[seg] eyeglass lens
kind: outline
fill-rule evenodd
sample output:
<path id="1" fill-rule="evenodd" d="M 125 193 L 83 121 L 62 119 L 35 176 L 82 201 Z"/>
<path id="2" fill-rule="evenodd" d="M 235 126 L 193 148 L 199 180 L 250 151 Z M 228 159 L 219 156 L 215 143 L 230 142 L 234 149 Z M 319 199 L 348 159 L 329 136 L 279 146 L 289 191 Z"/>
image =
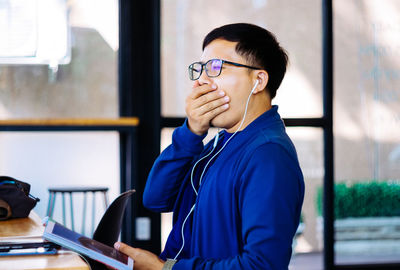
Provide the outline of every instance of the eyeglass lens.
<path id="1" fill-rule="evenodd" d="M 202 70 L 202 64 L 197 62 L 192 64 L 189 67 L 189 76 L 191 80 L 196 80 L 200 77 Z"/>
<path id="2" fill-rule="evenodd" d="M 220 74 L 222 66 L 222 60 L 218 59 L 212 59 L 203 64 L 199 62 L 194 63 L 189 66 L 189 76 L 191 80 L 197 80 L 200 76 L 202 72 L 202 68 L 204 64 L 205 67 L 205 71 L 208 77 L 216 77 Z"/>
<path id="3" fill-rule="evenodd" d="M 213 60 L 209 60 L 206 64 L 206 72 L 209 77 L 215 77 L 219 75 L 222 67 L 222 61 L 218 59 L 211 59 Z"/>

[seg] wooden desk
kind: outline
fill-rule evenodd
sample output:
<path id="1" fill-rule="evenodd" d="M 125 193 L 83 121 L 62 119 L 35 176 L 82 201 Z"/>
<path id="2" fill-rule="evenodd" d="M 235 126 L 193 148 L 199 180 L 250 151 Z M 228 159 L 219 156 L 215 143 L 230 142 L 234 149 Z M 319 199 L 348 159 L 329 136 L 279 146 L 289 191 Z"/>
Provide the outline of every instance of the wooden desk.
<path id="1" fill-rule="evenodd" d="M 63 269 L 80 270 L 89 270 L 89 268 L 83 260 L 76 254 L 68 253 L 69 254 L 55 255 L 22 256 L 0 257 L 0 269 L 14 270 L 21 269 L 33 269 L 37 270 L 42 269 L 50 269 L 59 270 Z M 0 241 L 6 242 L 17 239 L 32 241 L 34 240 L 41 241 L 44 228 L 41 223 L 39 216 L 32 211 L 28 218 L 13 219 L 5 221 L 0 221 Z"/>

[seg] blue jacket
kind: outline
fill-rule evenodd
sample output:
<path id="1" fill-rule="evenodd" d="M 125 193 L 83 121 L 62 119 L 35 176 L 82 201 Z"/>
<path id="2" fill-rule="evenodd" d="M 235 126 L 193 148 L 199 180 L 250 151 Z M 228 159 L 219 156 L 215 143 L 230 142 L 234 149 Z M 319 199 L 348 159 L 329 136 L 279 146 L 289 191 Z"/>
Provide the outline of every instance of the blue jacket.
<path id="1" fill-rule="evenodd" d="M 202 141 L 204 137 L 193 134 L 185 124 L 174 131 L 171 145 L 165 149 L 156 161 L 149 175 L 143 198 L 145 207 L 158 212 L 174 212 L 174 225 L 161 258 L 171 257 L 175 256 L 182 244 L 181 229 L 182 223 L 193 204 L 196 205 L 189 222 L 185 227 L 185 249 L 172 269 L 273 269 L 277 270 L 288 269 L 291 253 L 292 240 L 298 226 L 304 195 L 304 182 L 294 146 L 286 133 L 284 125 L 277 111 L 278 107 L 274 106 L 251 123 L 242 131 L 237 133 L 215 159 L 212 165 L 207 168 L 201 183 L 198 196 L 195 195 L 190 182 L 190 176 L 193 164 L 201 157 L 210 152 L 213 147 L 213 141 L 204 146 Z"/>

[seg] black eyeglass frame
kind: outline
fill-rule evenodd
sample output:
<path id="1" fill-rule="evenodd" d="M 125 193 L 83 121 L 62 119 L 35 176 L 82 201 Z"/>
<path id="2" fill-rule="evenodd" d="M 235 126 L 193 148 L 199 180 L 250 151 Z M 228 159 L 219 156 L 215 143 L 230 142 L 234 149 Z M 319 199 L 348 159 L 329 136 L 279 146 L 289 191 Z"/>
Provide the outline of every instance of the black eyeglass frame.
<path id="1" fill-rule="evenodd" d="M 256 70 L 261 70 L 262 68 L 250 66 L 242 64 L 229 61 L 221 59 L 211 59 L 204 63 L 200 62 L 195 62 L 189 65 L 188 69 L 189 75 L 190 80 L 193 80 L 194 81 L 199 79 L 204 69 L 208 77 L 213 78 L 217 77 L 221 74 L 223 65 L 226 63 L 226 64 L 230 64 L 239 67 L 243 67 Z M 210 76 L 208 73 L 207 69 L 205 69 L 205 67 L 209 62 L 213 61 L 216 60 L 221 61 L 221 66 L 217 75 Z M 195 64 L 199 64 L 201 65 L 201 69 L 196 79 L 190 75 L 194 73 L 190 70 L 193 70 L 193 65 Z"/>

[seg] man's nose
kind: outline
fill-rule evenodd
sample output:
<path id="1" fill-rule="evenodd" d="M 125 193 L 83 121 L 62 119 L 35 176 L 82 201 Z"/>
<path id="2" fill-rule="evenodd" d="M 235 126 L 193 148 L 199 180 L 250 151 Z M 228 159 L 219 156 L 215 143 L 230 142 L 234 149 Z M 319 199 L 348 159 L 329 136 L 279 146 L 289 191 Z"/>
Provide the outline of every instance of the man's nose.
<path id="1" fill-rule="evenodd" d="M 208 77 L 207 73 L 206 75 L 205 67 L 203 67 L 203 70 L 200 77 L 199 77 L 198 81 L 200 85 L 208 84 L 212 84 L 213 83 L 212 78 Z"/>

